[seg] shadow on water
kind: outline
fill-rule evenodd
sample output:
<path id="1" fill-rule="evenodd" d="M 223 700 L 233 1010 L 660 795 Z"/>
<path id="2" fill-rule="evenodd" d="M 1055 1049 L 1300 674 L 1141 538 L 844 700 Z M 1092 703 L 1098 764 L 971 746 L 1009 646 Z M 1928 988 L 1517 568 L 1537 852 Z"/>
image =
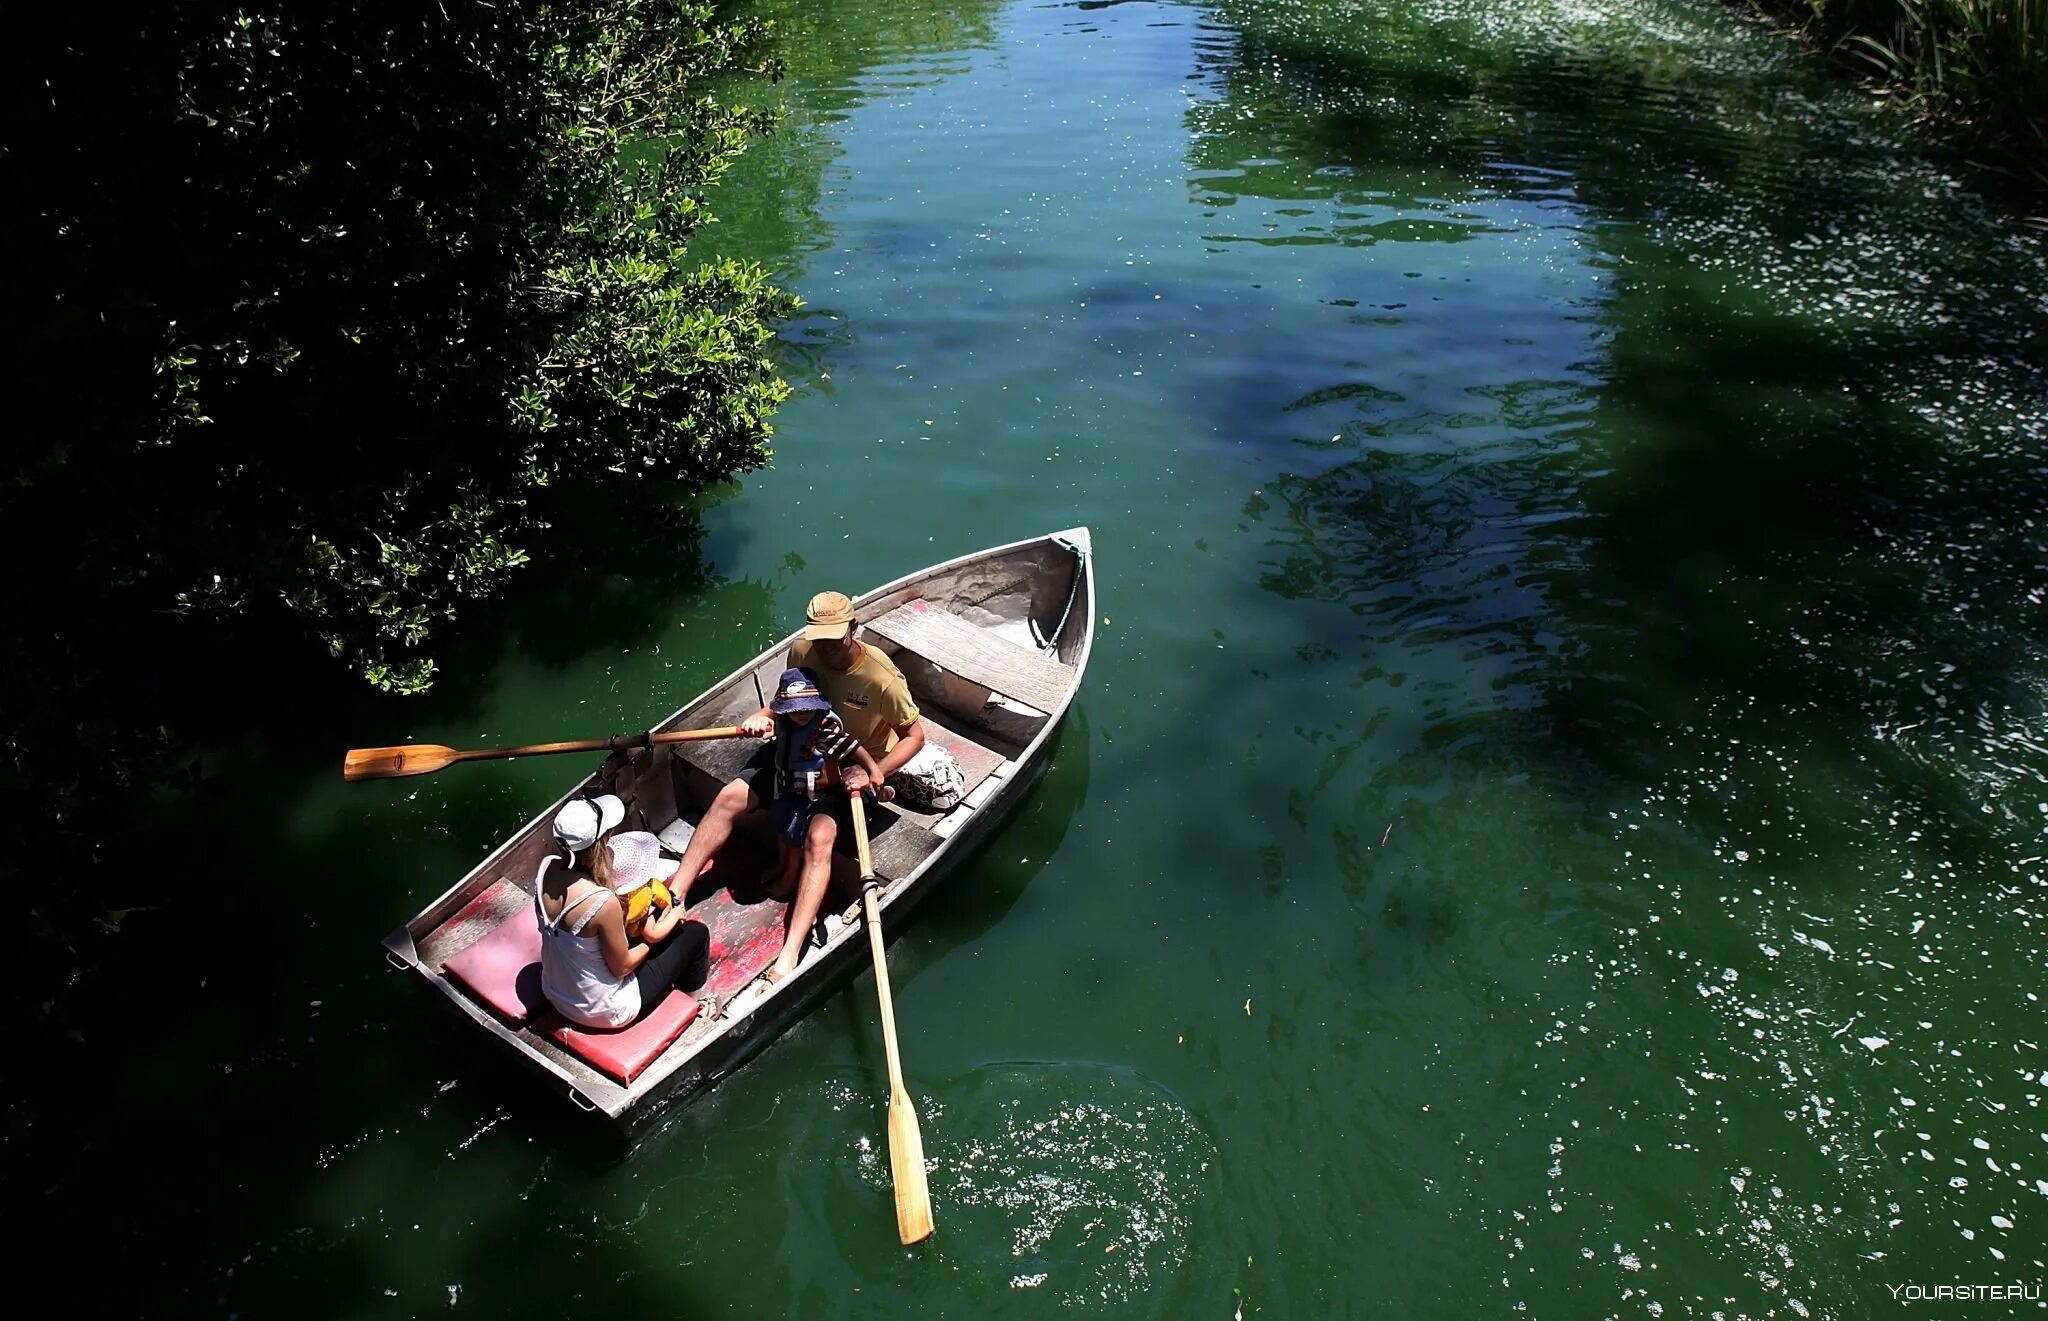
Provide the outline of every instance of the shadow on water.
<path id="1" fill-rule="evenodd" d="M 1661 722 L 1691 723 L 1719 702 L 1764 700 L 1780 733 L 1845 760 L 1867 744 L 1872 728 L 1949 721 L 1966 709 L 2027 708 L 2034 700 L 2022 680 L 2039 652 L 2039 623 L 2027 603 L 2042 548 L 2031 517 L 2048 499 L 2040 467 L 1958 450 L 1939 429 L 1882 398 L 1890 372 L 1930 350 L 1901 336 L 1895 357 L 1845 351 L 1804 323 L 1728 313 L 1659 293 L 1652 316 L 1681 316 L 1690 333 L 1682 358 L 1666 353 L 1668 326 L 1619 333 L 1599 391 L 1604 471 L 1580 480 L 1569 457 L 1540 446 L 1476 461 L 1382 450 L 1273 482 L 1247 517 L 1275 533 L 1266 591 L 1345 606 L 1309 645 L 1326 655 L 1367 640 L 1359 681 L 1377 681 L 1414 650 L 1445 644 L 1509 659 L 1487 690 L 1451 689 L 1455 704 L 1418 693 L 1438 746 L 1462 746 L 1461 713 L 1519 741 L 1532 763 L 1567 751 L 1608 775 L 1640 783 L 1643 753 Z M 1951 816 L 1982 847 L 1978 812 Z M 1490 571 L 1472 562 L 1483 554 L 1505 555 Z M 1943 692 L 1921 691 L 1938 667 Z"/>
<path id="2" fill-rule="evenodd" d="M 1047 770 L 995 828 L 995 832 L 959 861 L 945 888 L 928 900 L 919 911 L 920 946 L 930 946 L 920 961 L 934 961 L 950 950 L 973 944 L 1003 919 L 1043 871 L 1045 862 L 1057 854 L 1073 822 L 1088 798 L 1093 738 L 1083 699 L 1079 699 L 1045 749 Z M 1004 861 L 1020 848 L 1031 862 Z"/>
<path id="3" fill-rule="evenodd" d="M 746 655 L 777 624 L 773 584 L 719 581 L 705 561 L 696 505 L 650 501 L 647 484 L 618 480 L 560 492 L 547 511 L 547 549 L 501 600 L 470 614 L 442 652 L 441 682 L 421 700 L 382 698 L 314 663 L 250 668 L 195 727 L 214 733 L 192 793 L 166 796 L 145 836 L 120 971 L 86 982 L 78 1015 L 84 1037 L 30 1079 L 7 1153 L 13 1177 L 71 1205 L 110 1179 L 124 1183 L 124 1220 L 152 1228 L 127 1254 L 147 1267 L 136 1279 L 193 1280 L 193 1261 L 224 1269 L 255 1245 L 301 1287 L 346 1292 L 392 1268 L 380 1235 L 361 1232 L 393 1206 L 503 1221 L 473 1224 L 473 1260 L 450 1278 L 487 1282 L 511 1235 L 540 1233 L 515 1198 L 489 1208 L 441 1184 L 447 1166 L 469 1143 L 501 1126 L 549 1134 L 548 1179 L 601 1181 L 618 1159 L 616 1144 L 567 1136 L 590 1131 L 472 1039 L 410 979 L 385 972 L 375 942 L 425 897 L 448 885 L 579 771 L 580 762 L 508 763 L 385 785 L 336 785 L 336 758 L 350 744 L 398 742 L 411 730 L 473 729 L 498 700 L 478 676 L 496 676 L 514 655 L 544 683 L 658 636 L 676 613 L 714 620 L 720 651 Z M 206 1285 L 204 1268 L 187 1298 L 206 1307 L 276 1284 L 247 1263 Z M 632 704 L 645 717 L 663 714 L 721 671 L 716 655 L 694 659 L 677 691 L 641 693 Z M 99 1123 L 107 1112 L 139 1116 L 151 1132 L 178 1134 L 137 1152 L 131 1126 Z M 608 728 L 518 731 L 522 737 L 604 735 Z M 223 1201 L 263 1213 L 218 1215 Z M 272 1233 L 259 1220 L 301 1226 Z"/>
<path id="4" fill-rule="evenodd" d="M 534 556 L 497 598 L 473 604 L 436 640 L 437 684 L 421 698 L 382 695 L 304 645 L 271 637 L 232 637 L 213 650 L 166 659 L 188 677 L 172 687 L 196 694 L 191 712 L 170 713 L 177 726 L 206 731 L 207 743 L 193 752 L 204 785 L 216 766 L 232 766 L 254 755 L 295 760 L 303 754 L 325 760 L 353 742 L 399 742 L 410 729 L 473 722 L 489 705 L 492 690 L 478 682 L 514 656 L 549 672 L 563 672 L 651 637 L 660 638 L 662 623 L 693 608 L 708 592 L 733 590 L 703 560 L 702 512 L 738 494 L 737 484 L 696 497 L 661 494 L 659 483 L 602 475 L 551 491 L 526 541 Z M 762 620 L 771 608 L 772 588 L 757 585 Z M 279 711 L 292 711 L 296 723 L 281 735 L 275 719 Z"/>

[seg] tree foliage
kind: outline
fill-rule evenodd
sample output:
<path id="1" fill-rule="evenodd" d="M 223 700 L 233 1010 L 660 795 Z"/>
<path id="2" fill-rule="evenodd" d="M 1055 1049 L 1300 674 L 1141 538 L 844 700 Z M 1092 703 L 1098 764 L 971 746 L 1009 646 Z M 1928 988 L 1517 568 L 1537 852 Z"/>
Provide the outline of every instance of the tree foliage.
<path id="1" fill-rule="evenodd" d="M 754 264 L 689 261 L 689 239 L 706 222 L 705 191 L 769 116 L 720 103 L 719 80 L 776 72 L 752 54 L 760 28 L 690 0 L 435 0 L 184 0 L 119 11 L 45 5 L 23 15 L 10 46 L 0 171 L 15 292 L 6 328 L 13 432 L 0 508 L 0 544 L 21 584 L 0 668 L 0 737 L 8 754 L 0 801 L 38 816 L 88 811 L 98 786 L 132 776 L 177 732 L 161 726 L 167 656 L 234 632 L 288 655 L 306 637 L 379 686 L 409 693 L 432 682 L 431 638 L 466 604 L 497 589 L 538 531 L 528 502 L 540 487 L 577 474 L 619 469 L 701 486 L 765 462 L 771 412 L 788 393 L 769 356 L 775 325 L 796 307 Z"/>

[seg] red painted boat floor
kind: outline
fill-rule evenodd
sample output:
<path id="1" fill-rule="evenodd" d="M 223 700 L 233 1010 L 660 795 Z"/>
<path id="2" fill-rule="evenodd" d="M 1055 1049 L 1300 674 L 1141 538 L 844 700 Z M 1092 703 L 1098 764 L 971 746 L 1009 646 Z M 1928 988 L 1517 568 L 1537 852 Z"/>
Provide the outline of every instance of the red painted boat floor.
<path id="1" fill-rule="evenodd" d="M 722 848 L 691 889 L 687 918 L 704 923 L 710 934 L 710 971 L 705 985 L 694 993 L 701 999 L 713 999 L 723 1004 L 768 967 L 779 953 L 785 937 L 787 904 L 767 897 L 760 883 L 774 854 L 748 841 L 736 839 Z"/>

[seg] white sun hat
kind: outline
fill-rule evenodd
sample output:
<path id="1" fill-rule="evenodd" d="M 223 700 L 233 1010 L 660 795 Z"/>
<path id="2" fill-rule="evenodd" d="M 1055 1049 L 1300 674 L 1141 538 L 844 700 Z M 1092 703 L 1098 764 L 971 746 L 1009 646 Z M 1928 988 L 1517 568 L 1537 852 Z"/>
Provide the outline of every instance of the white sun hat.
<path id="1" fill-rule="evenodd" d="M 619 824 L 623 819 L 625 812 L 623 803 L 616 795 L 605 794 L 592 799 L 576 799 L 564 805 L 554 818 L 553 831 L 556 840 L 573 852 L 580 852 L 594 844 L 601 835 Z"/>
<path id="2" fill-rule="evenodd" d="M 679 869 L 679 860 L 664 858 L 659 840 L 654 834 L 644 831 L 624 831 L 612 836 L 606 843 L 610 853 L 610 873 L 614 890 L 624 893 L 638 888 L 651 880 L 668 881 Z"/>

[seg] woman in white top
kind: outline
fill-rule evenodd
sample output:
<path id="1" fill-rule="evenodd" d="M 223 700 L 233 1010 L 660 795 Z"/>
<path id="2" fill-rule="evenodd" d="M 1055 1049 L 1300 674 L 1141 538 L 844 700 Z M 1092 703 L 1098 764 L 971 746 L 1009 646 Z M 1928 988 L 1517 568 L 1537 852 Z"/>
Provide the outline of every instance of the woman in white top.
<path id="1" fill-rule="evenodd" d="M 680 902 L 647 917 L 641 944 L 627 938 L 622 900 L 609 888 L 573 866 L 578 855 L 595 845 L 624 818 L 624 806 L 616 796 L 607 794 L 594 799 L 577 799 L 564 806 L 554 820 L 554 836 L 567 852 L 570 866 L 556 868 L 557 856 L 544 860 L 537 878 L 535 911 L 542 938 L 542 988 L 550 1003 L 566 1018 L 581 1027 L 623 1028 L 659 1002 L 672 986 L 701 987 L 708 971 L 708 931 L 701 923 L 684 921 Z"/>

